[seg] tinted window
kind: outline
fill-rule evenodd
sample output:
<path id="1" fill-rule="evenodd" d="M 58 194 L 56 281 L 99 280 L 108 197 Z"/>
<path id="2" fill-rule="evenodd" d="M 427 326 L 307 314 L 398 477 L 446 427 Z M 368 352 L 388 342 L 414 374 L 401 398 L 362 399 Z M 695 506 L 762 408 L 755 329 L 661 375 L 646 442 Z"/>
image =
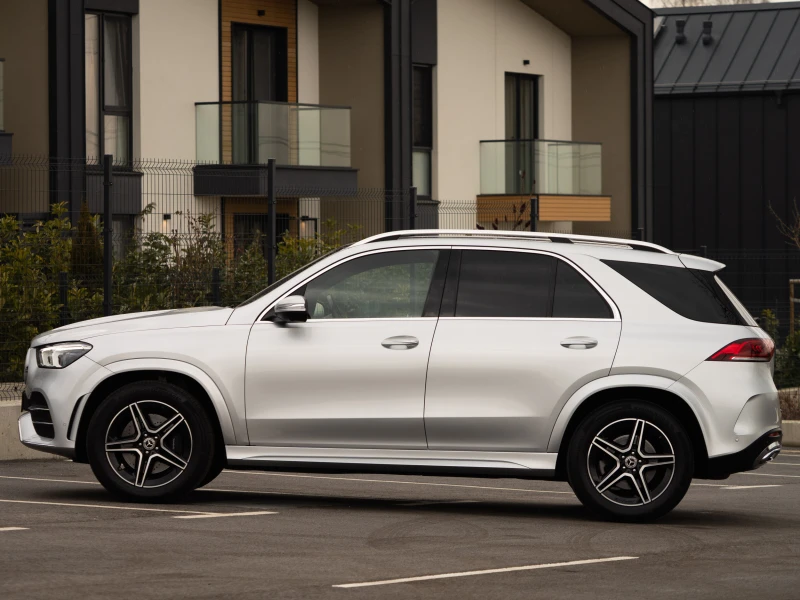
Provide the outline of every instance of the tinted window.
<path id="1" fill-rule="evenodd" d="M 698 321 L 723 324 L 742 324 L 741 319 L 728 298 L 716 282 L 713 273 L 680 267 L 605 260 L 604 262 L 660 302 L 683 317 Z"/>
<path id="2" fill-rule="evenodd" d="M 469 251 L 462 253 L 459 283 L 456 304 L 455 317 L 547 317 L 550 313 L 556 260 L 551 257 L 528 253 L 495 251 Z"/>
<path id="3" fill-rule="evenodd" d="M 552 317 L 557 318 L 612 318 L 613 314 L 610 307 L 594 287 L 575 269 L 563 261 L 558 261 Z"/>
<path id="4" fill-rule="evenodd" d="M 307 284 L 304 291 L 311 319 L 382 318 L 406 318 L 422 316 L 439 252 L 435 250 L 415 250 L 374 254 L 351 260 L 324 273 Z"/>

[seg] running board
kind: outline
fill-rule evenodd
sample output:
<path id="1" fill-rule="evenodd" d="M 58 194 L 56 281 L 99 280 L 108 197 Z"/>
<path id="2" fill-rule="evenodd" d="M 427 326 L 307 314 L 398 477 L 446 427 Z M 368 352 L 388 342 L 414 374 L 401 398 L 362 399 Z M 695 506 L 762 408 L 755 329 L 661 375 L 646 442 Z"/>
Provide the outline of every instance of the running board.
<path id="1" fill-rule="evenodd" d="M 555 473 L 557 453 L 484 452 L 429 450 L 391 449 L 314 448 L 300 447 L 238 446 L 226 446 L 228 465 L 234 468 L 299 467 L 315 469 L 348 469 L 367 468 L 371 470 L 396 470 L 428 472 L 433 471 L 458 473 L 465 470 L 500 476 L 552 477 Z"/>

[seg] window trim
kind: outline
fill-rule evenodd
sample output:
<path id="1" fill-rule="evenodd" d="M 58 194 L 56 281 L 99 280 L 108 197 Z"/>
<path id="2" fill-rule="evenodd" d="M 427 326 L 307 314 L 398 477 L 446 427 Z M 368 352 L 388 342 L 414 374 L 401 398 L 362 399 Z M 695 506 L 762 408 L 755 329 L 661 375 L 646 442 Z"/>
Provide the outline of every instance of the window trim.
<path id="1" fill-rule="evenodd" d="M 377 249 L 345 257 L 335 263 L 308 276 L 297 285 L 293 286 L 289 291 L 270 303 L 267 307 L 259 316 L 255 323 L 264 323 L 275 324 L 268 318 L 273 311 L 275 305 L 283 299 L 294 294 L 300 289 L 306 286 L 310 281 L 339 266 L 356 259 L 375 254 L 381 254 L 390 252 L 424 250 L 435 250 L 441 253 L 447 252 L 449 262 L 452 256 L 451 247 L 443 245 L 422 245 L 418 246 L 411 246 Z M 344 319 L 321 319 L 313 320 L 309 319 L 308 323 L 328 323 L 394 321 L 416 321 L 435 320 L 441 317 L 437 316 L 405 317 L 360 318 Z M 433 277 L 437 277 L 437 267 L 442 258 L 442 254 L 440 254 L 434 269 Z M 423 310 L 427 307 L 431 297 L 426 297 Z M 432 279 L 429 295 L 434 288 L 435 279 Z M 440 297 L 446 285 L 446 278 L 445 283 L 438 292 Z M 441 297 L 439 301 L 441 311 Z M 445 272 L 449 274 L 449 270 Z"/>
<path id="2" fill-rule="evenodd" d="M 133 125 L 134 103 L 135 97 L 133 87 L 133 28 L 132 15 L 113 12 L 86 9 L 84 13 L 84 46 L 86 41 L 85 20 L 85 15 L 95 15 L 98 19 L 98 78 L 97 82 L 98 92 L 97 104 L 98 116 L 98 146 L 99 154 L 96 158 L 97 162 L 92 164 L 102 166 L 102 158 L 106 154 L 105 141 L 105 127 L 104 120 L 105 116 L 119 116 L 128 118 L 128 159 L 124 162 L 119 162 L 115 155 L 114 166 L 126 167 L 130 168 L 133 162 Z M 126 21 L 129 31 L 127 48 L 129 59 L 125 75 L 130 85 L 130 105 L 126 107 L 106 105 L 105 90 L 105 19 L 108 17 Z M 88 125 L 86 121 L 86 73 L 84 72 L 83 94 L 84 98 L 84 132 L 83 136 L 84 160 L 91 158 L 86 156 L 86 130 Z"/>
<path id="3" fill-rule="evenodd" d="M 445 320 L 482 320 L 505 321 L 573 321 L 600 322 L 621 322 L 621 314 L 616 304 L 600 285 L 578 265 L 564 255 L 534 249 L 479 246 L 452 246 L 450 265 L 445 286 L 445 293 L 439 318 Z M 590 283 L 611 308 L 612 318 L 562 317 L 458 317 L 454 315 L 457 295 L 460 279 L 461 250 L 493 251 L 526 253 L 542 255 L 561 260 L 572 267 Z M 444 314 L 446 305 L 448 314 Z"/>

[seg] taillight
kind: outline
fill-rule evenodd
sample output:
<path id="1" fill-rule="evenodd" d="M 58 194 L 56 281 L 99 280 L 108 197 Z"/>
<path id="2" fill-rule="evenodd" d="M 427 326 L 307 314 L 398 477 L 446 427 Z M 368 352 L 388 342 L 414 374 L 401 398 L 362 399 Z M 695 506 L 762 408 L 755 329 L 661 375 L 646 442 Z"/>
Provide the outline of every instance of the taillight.
<path id="1" fill-rule="evenodd" d="M 769 362 L 772 358 L 774 354 L 774 344 L 772 340 L 768 338 L 749 338 L 735 341 L 729 344 L 712 355 L 706 360 L 713 361 L 738 361 L 761 362 Z"/>

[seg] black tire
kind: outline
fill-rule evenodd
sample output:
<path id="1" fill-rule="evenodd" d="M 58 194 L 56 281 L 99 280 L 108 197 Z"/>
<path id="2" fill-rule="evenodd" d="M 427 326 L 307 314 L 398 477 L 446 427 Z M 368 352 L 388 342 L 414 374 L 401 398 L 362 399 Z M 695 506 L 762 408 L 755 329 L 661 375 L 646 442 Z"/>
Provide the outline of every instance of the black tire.
<path id="1" fill-rule="evenodd" d="M 689 487 L 694 469 L 693 447 L 684 427 L 673 415 L 656 405 L 645 401 L 631 400 L 615 402 L 601 407 L 586 416 L 577 428 L 570 441 L 567 458 L 567 473 L 570 485 L 583 505 L 603 519 L 627 522 L 646 522 L 660 518 L 672 510 L 683 498 Z"/>
<path id="2" fill-rule="evenodd" d="M 209 471 L 206 476 L 197 487 L 200 488 L 212 482 L 222 471 L 227 465 L 227 461 L 224 447 L 218 448 Z"/>
<path id="3" fill-rule="evenodd" d="M 208 475 L 217 454 L 217 441 L 206 411 L 191 394 L 172 384 L 155 381 L 142 381 L 126 385 L 109 395 L 92 416 L 87 432 L 86 447 L 88 460 L 96 477 L 109 492 L 126 500 L 143 501 L 162 501 L 174 499 L 196 488 Z"/>

